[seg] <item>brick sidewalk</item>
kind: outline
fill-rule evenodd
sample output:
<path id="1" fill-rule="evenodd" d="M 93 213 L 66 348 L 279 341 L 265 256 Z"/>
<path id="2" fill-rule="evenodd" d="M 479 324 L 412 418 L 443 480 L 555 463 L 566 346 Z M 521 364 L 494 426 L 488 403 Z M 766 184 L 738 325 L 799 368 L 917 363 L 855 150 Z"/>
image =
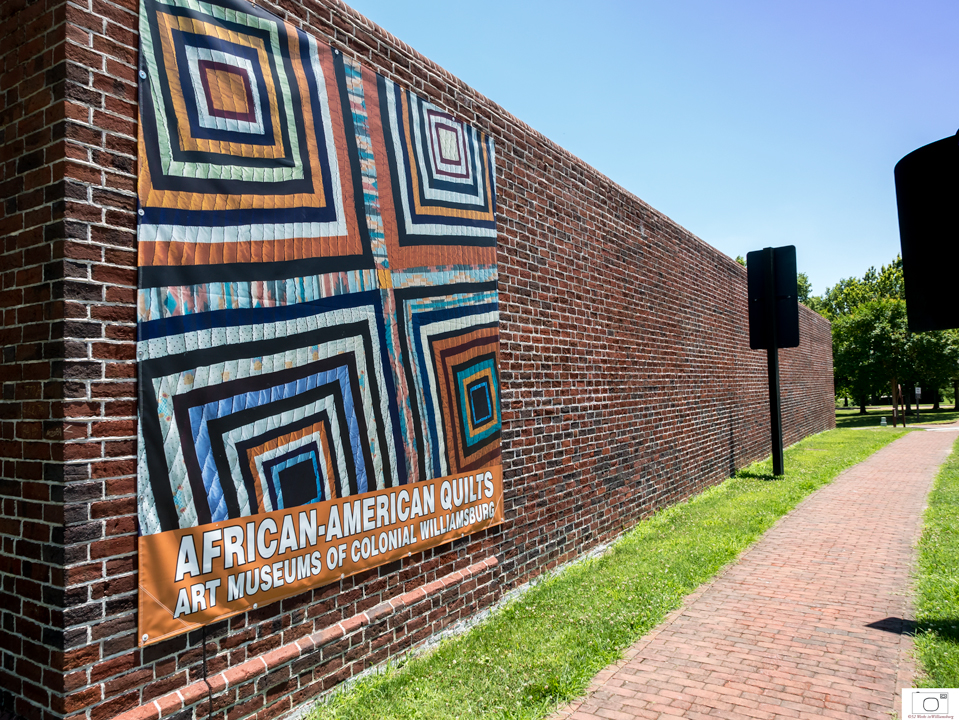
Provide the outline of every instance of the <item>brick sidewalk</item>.
<path id="1" fill-rule="evenodd" d="M 692 595 L 655 630 L 625 652 L 624 658 L 596 676 L 587 696 L 555 714 L 552 720 L 625 720 L 635 718 L 888 718 L 898 709 L 900 688 L 911 686 L 910 639 L 900 631 L 909 628 L 910 571 L 927 496 L 935 474 L 956 439 L 956 431 L 914 432 L 892 443 L 809 497 L 718 577 Z"/>

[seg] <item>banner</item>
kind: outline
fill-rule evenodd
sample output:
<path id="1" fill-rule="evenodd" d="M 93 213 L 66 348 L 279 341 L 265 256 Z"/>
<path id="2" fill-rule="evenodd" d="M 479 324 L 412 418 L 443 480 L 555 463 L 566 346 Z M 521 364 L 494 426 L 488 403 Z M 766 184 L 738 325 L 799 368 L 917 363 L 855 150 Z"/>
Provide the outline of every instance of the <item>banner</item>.
<path id="1" fill-rule="evenodd" d="M 140 537 L 140 637 L 143 644 L 294 594 L 503 521 L 494 145 L 489 136 L 245 0 L 142 0 L 140 10 L 138 217 L 138 510 Z"/>
<path id="2" fill-rule="evenodd" d="M 139 604 L 141 644 L 151 643 L 395 560 L 503 522 L 502 477 L 498 467 L 464 477 L 437 479 L 386 490 L 380 490 L 337 501 L 329 501 L 204 526 L 141 537 L 139 543 L 141 587 Z"/>

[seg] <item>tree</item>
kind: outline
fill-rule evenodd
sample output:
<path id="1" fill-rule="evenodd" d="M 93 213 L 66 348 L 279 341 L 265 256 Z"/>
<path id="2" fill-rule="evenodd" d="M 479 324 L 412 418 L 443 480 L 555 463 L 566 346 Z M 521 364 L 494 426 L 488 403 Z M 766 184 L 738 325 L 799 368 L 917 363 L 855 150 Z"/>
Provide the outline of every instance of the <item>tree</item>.
<path id="1" fill-rule="evenodd" d="M 905 296 L 901 257 L 877 270 L 871 267 L 862 278 L 846 278 L 827 290 L 821 298 L 810 298 L 808 305 L 832 321 L 836 392 L 857 399 L 862 414 L 869 396 L 891 390 L 895 399 L 898 385 L 910 388 L 917 384 L 927 388 L 938 404 L 938 389 L 950 381 L 959 385 L 959 339 L 954 331 L 922 333 L 910 333 L 907 326 Z"/>
<path id="2" fill-rule="evenodd" d="M 863 414 L 869 397 L 887 390 L 895 391 L 909 364 L 911 357 L 911 337 L 906 326 L 905 306 L 903 301 L 886 298 L 864 302 L 845 314 L 838 316 L 832 323 L 834 370 L 837 391 L 852 396 L 858 403 Z"/>
<path id="3" fill-rule="evenodd" d="M 847 398 L 852 397 L 860 406 L 860 412 L 865 414 L 865 406 L 869 396 L 875 393 L 877 389 L 870 364 L 871 352 L 868 344 L 864 342 L 861 330 L 862 320 L 849 314 L 834 320 L 832 325 L 834 380 L 836 394 Z"/>
<path id="4" fill-rule="evenodd" d="M 878 271 L 873 267 L 869 268 L 862 279 L 848 278 L 840 280 L 835 286 L 828 288 L 821 298 L 818 298 L 818 312 L 831 320 L 837 317 L 850 314 L 854 309 L 867 302 L 884 298 L 905 300 L 901 257 L 897 256 L 893 262 L 884 266 Z"/>
<path id="5" fill-rule="evenodd" d="M 797 290 L 799 302 L 808 305 L 810 301 L 811 287 L 811 283 L 805 272 L 797 272 Z"/>
<path id="6" fill-rule="evenodd" d="M 858 307 L 853 314 L 869 324 L 861 328 L 867 335 L 871 353 L 870 369 L 878 387 L 884 385 L 890 389 L 893 405 L 893 419 L 895 424 L 898 415 L 899 389 L 905 378 L 910 376 L 915 356 L 915 337 L 908 329 L 905 301 L 899 299 L 884 298 L 876 300 L 871 300 Z"/>
<path id="7" fill-rule="evenodd" d="M 933 331 L 916 334 L 912 347 L 914 377 L 924 389 L 923 396 L 933 398 L 934 410 L 939 409 L 939 389 L 954 382 L 959 372 L 959 338 L 954 330 L 948 331 Z"/>

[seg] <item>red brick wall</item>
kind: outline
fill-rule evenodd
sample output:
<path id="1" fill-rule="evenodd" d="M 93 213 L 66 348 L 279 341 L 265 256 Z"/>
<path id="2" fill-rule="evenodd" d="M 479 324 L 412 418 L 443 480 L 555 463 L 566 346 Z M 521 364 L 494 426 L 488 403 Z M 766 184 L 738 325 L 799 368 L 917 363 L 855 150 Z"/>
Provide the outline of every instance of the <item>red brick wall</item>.
<path id="1" fill-rule="evenodd" d="M 64 4 L 58 0 L 31 2 L 11 0 L 0 3 L 0 187 L 0 310 L 2 314 L 0 372 L 0 669 L 0 710 L 50 706 L 62 688 L 59 671 L 63 632 L 63 486 L 60 480 L 62 452 L 63 250 L 66 229 L 64 195 Z"/>
<path id="2" fill-rule="evenodd" d="M 0 414 L 0 708 L 28 718 L 71 717 L 98 720 L 133 710 L 143 718 L 208 708 L 201 660 L 204 634 L 214 715 L 225 720 L 277 717 L 372 664 L 410 648 L 454 622 L 488 606 L 510 588 L 615 536 L 649 512 L 708 486 L 769 452 L 764 353 L 748 351 L 744 269 L 335 0 L 262 4 L 495 137 L 497 155 L 506 525 L 142 650 L 136 648 L 135 459 L 135 278 L 136 0 L 7 0 L 0 4 L 0 133 L 3 194 L 0 299 L 4 322 Z M 782 352 L 785 442 L 834 426 L 830 330 L 823 318 L 801 309 L 802 347 Z"/>

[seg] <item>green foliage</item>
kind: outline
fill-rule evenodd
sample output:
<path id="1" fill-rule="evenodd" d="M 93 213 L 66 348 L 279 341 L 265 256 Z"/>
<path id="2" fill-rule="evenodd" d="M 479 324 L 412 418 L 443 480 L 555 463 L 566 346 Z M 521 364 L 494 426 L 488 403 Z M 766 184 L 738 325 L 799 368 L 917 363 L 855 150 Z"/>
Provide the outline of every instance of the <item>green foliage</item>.
<path id="1" fill-rule="evenodd" d="M 837 387 L 856 398 L 860 398 L 889 391 L 893 381 L 904 378 L 912 356 L 912 334 L 908 332 L 906 324 L 905 303 L 901 300 L 884 298 L 864 302 L 846 314 L 837 316 L 833 321 L 833 361 Z"/>
<path id="2" fill-rule="evenodd" d="M 839 281 L 835 286 L 828 288 L 819 301 L 818 311 L 830 320 L 850 314 L 858 307 L 868 302 L 884 299 L 905 300 L 901 257 L 897 256 L 893 262 L 884 266 L 878 271 L 873 267 L 869 268 L 862 279 L 854 278 L 847 278 Z"/>
<path id="3" fill-rule="evenodd" d="M 846 395 L 860 401 L 872 395 L 890 393 L 893 382 L 903 385 L 919 384 L 933 391 L 950 383 L 959 373 L 959 335 L 954 331 L 941 331 L 915 334 L 908 331 L 901 257 L 897 257 L 894 261 L 878 270 L 870 268 L 861 279 L 847 278 L 828 289 L 821 298 L 811 298 L 809 306 L 832 321 L 834 370 L 837 395 Z"/>
<path id="4" fill-rule="evenodd" d="M 602 557 L 576 565 L 537 585 L 466 634 L 441 643 L 435 651 L 362 680 L 317 706 L 307 720 L 412 719 L 540 719 L 584 692 L 595 673 L 620 656 L 623 650 L 652 629 L 689 594 L 735 557 L 808 494 L 904 433 L 890 428 L 886 430 L 835 430 L 811 437 L 785 450 L 785 476 L 773 480 L 770 461 L 750 466 L 726 482 L 643 521 Z"/>
<path id="5" fill-rule="evenodd" d="M 959 374 L 959 333 L 953 329 L 945 331 L 934 331 L 915 334 L 912 347 L 914 377 L 919 378 L 931 388 L 940 388 L 952 382 Z"/>
<path id="6" fill-rule="evenodd" d="M 808 304 L 810 300 L 811 284 L 807 275 L 803 272 L 797 272 L 797 292 L 799 303 Z"/>
<path id="7" fill-rule="evenodd" d="M 939 473 L 925 515 L 925 527 L 919 546 L 919 558 L 917 566 L 917 600 L 916 604 L 917 632 L 915 646 L 922 674 L 916 686 L 925 687 L 950 688 L 959 687 L 959 457 L 957 441 L 952 454 Z"/>

